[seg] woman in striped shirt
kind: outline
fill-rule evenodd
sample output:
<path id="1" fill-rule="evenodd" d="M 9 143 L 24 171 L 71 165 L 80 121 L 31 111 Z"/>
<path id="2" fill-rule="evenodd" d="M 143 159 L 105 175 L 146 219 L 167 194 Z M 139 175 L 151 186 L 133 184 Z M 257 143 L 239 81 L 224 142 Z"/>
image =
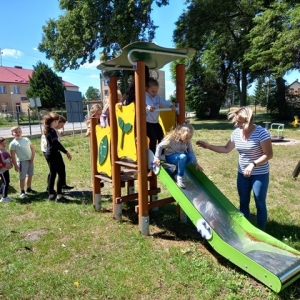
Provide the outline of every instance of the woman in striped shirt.
<path id="1" fill-rule="evenodd" d="M 253 190 L 257 213 L 257 225 L 259 229 L 264 230 L 267 222 L 267 212 L 266 199 L 269 182 L 269 161 L 273 156 L 272 144 L 270 135 L 265 129 L 260 126 L 253 124 L 254 119 L 253 112 L 249 107 L 241 107 L 228 115 L 228 119 L 238 127 L 233 132 L 230 139 L 225 146 L 218 146 L 209 144 L 203 141 L 197 141 L 196 144 L 200 147 L 205 148 L 220 153 L 228 153 L 236 148 L 239 154 L 237 182 L 237 186 L 240 202 L 240 210 L 248 220 L 250 213 L 249 205 L 250 203 L 251 191 Z"/>

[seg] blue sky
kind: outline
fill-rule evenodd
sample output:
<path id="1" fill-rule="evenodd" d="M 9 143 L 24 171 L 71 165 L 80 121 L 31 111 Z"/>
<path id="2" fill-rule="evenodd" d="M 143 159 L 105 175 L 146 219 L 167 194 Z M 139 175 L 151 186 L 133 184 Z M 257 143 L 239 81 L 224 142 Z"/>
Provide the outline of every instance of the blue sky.
<path id="1" fill-rule="evenodd" d="M 31 0 L 27 1 L 13 0 L 5 0 L 1 2 L 0 21 L 0 26 L 1 30 L 0 37 L 0 48 L 2 52 L 0 59 L 0 64 L 2 60 L 2 66 L 22 66 L 23 68 L 32 69 L 35 64 L 39 61 L 46 63 L 51 67 L 53 62 L 46 59 L 43 53 L 41 53 L 36 49 L 42 38 L 42 26 L 51 18 L 57 19 L 62 12 L 59 8 L 58 1 L 50 0 Z M 160 26 L 156 31 L 156 37 L 153 42 L 163 47 L 174 47 L 172 40 L 173 32 L 175 28 L 175 23 L 185 7 L 182 0 L 171 0 L 170 5 L 160 8 L 155 7 L 152 16 L 155 25 Z M 98 59 L 92 64 L 87 64 L 76 70 L 68 70 L 63 73 L 57 73 L 65 80 L 79 86 L 79 89 L 84 95 L 89 85 L 99 89 L 99 71 L 96 67 L 99 63 Z M 166 98 L 173 93 L 175 88 L 170 78 L 169 65 L 167 65 L 163 68 L 166 72 Z M 289 82 L 287 83 L 291 83 L 300 77 L 299 72 L 293 72 L 284 78 Z M 96 57 L 100 57 L 97 52 Z"/>

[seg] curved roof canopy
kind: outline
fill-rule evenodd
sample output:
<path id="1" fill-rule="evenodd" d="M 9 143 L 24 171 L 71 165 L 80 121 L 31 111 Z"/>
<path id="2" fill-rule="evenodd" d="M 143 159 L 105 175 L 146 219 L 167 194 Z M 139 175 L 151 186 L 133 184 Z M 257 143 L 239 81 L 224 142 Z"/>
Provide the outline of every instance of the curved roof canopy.
<path id="1" fill-rule="evenodd" d="M 111 60 L 105 62 L 101 62 L 97 67 L 98 69 L 103 70 L 132 70 L 134 66 L 136 61 L 144 61 L 147 66 L 151 69 L 157 70 L 163 68 L 167 64 L 175 60 L 185 58 L 189 61 L 188 62 L 187 68 L 190 63 L 190 56 L 194 54 L 197 51 L 193 48 L 166 48 L 158 46 L 154 43 L 148 42 L 135 42 L 126 46 L 122 49 L 122 53 L 117 57 Z"/>

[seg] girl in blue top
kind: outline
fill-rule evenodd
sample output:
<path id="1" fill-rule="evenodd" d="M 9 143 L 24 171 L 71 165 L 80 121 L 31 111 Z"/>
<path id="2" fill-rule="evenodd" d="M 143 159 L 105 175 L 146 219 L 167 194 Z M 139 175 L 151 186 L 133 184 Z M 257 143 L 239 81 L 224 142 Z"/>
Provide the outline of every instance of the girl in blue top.
<path id="1" fill-rule="evenodd" d="M 175 111 L 176 107 L 172 103 L 162 98 L 158 94 L 159 84 L 157 80 L 151 77 L 147 83 L 146 88 L 146 125 L 147 135 L 149 139 L 149 148 L 154 154 L 155 152 L 157 143 L 160 143 L 164 136 L 162 128 L 159 122 L 159 111 L 156 110 L 162 107 L 168 107 Z"/>
<path id="2" fill-rule="evenodd" d="M 225 146 L 218 146 L 209 144 L 203 141 L 197 141 L 196 144 L 201 147 L 220 153 L 228 153 L 236 148 L 239 154 L 237 182 L 237 187 L 240 200 L 240 210 L 246 218 L 249 218 L 250 212 L 249 207 L 251 192 L 253 190 L 257 213 L 257 224 L 259 229 L 264 230 L 267 222 L 267 214 L 266 199 L 269 182 L 269 161 L 273 156 L 272 144 L 270 134 L 263 128 L 254 124 L 253 123 L 254 118 L 252 110 L 248 107 L 242 107 L 229 114 L 228 119 L 238 127 L 233 132 L 230 139 Z"/>

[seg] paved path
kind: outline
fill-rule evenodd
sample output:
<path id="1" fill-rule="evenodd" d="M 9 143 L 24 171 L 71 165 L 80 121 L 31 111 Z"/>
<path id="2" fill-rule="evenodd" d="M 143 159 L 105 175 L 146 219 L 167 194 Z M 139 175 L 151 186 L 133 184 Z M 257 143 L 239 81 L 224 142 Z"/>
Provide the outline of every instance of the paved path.
<path id="1" fill-rule="evenodd" d="M 86 126 L 85 122 L 67 123 L 69 122 L 67 122 L 64 127 L 64 131 L 67 133 L 71 134 L 76 132 L 77 133 L 81 133 L 86 131 Z M 27 125 L 25 126 L 21 126 L 23 136 L 40 136 L 42 132 L 42 126 L 40 125 Z M 12 137 L 10 128 L 0 128 L 0 136 L 9 138 Z"/>

